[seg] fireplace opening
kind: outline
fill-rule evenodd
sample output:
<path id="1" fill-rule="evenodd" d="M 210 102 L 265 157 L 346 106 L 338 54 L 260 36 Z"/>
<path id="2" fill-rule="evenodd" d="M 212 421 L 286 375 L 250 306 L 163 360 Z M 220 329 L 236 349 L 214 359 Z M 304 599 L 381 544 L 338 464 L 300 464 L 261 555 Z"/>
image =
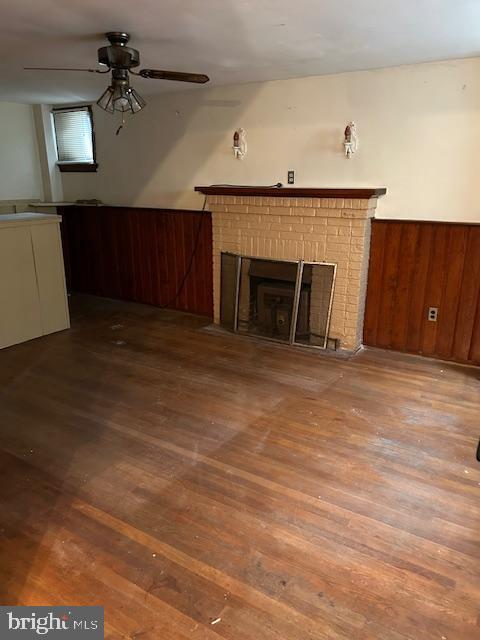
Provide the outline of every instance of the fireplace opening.
<path id="1" fill-rule="evenodd" d="M 296 264 L 248 258 L 242 258 L 240 274 L 237 331 L 241 333 L 246 333 L 279 340 L 289 342 L 292 323 L 297 271 Z"/>
<path id="2" fill-rule="evenodd" d="M 257 336 L 280 342 L 326 348 L 328 341 L 328 335 L 336 267 L 329 263 L 309 263 L 240 256 L 228 253 L 222 253 L 221 262 L 221 306 L 220 321 L 224 327 L 239 333 Z"/>

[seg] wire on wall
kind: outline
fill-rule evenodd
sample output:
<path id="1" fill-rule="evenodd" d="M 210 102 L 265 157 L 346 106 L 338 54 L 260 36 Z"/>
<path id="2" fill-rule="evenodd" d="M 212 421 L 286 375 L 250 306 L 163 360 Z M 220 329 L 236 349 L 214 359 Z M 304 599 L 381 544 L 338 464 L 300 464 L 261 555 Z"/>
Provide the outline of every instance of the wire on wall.
<path id="1" fill-rule="evenodd" d="M 175 294 L 170 301 L 159 307 L 163 309 L 171 306 L 177 301 L 183 290 L 187 279 L 190 274 L 198 248 L 204 219 L 208 212 L 205 212 L 207 197 L 205 195 L 199 222 L 196 232 L 193 249 L 188 262 L 187 268 L 181 280 L 178 288 Z"/>
<path id="2" fill-rule="evenodd" d="M 175 294 L 170 301 L 159 307 L 163 309 L 171 306 L 177 301 L 183 290 L 187 279 L 190 274 L 198 248 L 204 219 L 206 215 L 205 209 L 207 200 L 207 196 L 205 195 L 200 218 L 195 237 L 194 245 L 187 268 L 181 280 L 178 288 Z M 227 187 L 231 186 L 248 188 L 252 185 L 236 185 L 223 184 L 219 185 L 210 185 L 215 186 Z M 268 185 L 268 187 L 273 189 L 283 187 L 282 183 L 279 182 L 272 185 Z"/>

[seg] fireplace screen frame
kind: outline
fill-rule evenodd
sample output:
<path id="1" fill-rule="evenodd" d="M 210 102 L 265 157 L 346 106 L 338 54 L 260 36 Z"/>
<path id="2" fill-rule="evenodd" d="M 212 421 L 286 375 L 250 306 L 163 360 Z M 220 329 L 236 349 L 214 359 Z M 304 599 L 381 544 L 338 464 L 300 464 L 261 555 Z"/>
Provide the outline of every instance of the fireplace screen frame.
<path id="1" fill-rule="evenodd" d="M 304 347 L 312 349 L 318 349 L 325 350 L 328 345 L 329 335 L 337 268 L 337 264 L 332 262 L 295 260 L 278 258 L 271 258 L 260 256 L 252 256 L 233 253 L 234 252 L 221 252 L 221 256 L 229 256 L 235 258 L 235 276 L 234 297 L 235 303 L 234 307 L 233 330 L 234 333 L 240 333 L 238 329 L 239 311 L 240 289 L 242 266 L 242 260 L 257 260 L 267 262 L 278 262 L 297 265 L 293 303 L 292 318 L 288 343 L 283 340 L 247 332 L 240 332 L 244 335 L 249 335 L 274 342 Z M 305 266 L 327 266 L 333 269 L 332 283 L 330 293 L 323 345 L 313 344 L 306 344 L 296 340 L 298 314 L 299 308 L 303 274 Z M 221 283 L 220 290 L 221 297 L 223 293 L 223 288 Z M 223 269 L 221 269 L 221 280 L 223 277 Z"/>

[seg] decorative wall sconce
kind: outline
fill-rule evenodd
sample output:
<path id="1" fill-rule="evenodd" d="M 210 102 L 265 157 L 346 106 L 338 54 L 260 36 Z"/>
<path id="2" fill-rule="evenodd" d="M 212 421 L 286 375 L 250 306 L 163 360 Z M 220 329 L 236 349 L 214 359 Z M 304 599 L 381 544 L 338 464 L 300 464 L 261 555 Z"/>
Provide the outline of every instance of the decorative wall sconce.
<path id="1" fill-rule="evenodd" d="M 235 131 L 233 138 L 233 145 L 234 157 L 241 160 L 245 157 L 247 150 L 247 146 L 245 132 L 244 128 L 240 128 Z"/>
<path id="2" fill-rule="evenodd" d="M 358 147 L 358 140 L 356 132 L 356 126 L 353 121 L 348 123 L 345 129 L 344 134 L 344 141 L 343 143 L 345 151 L 345 156 L 348 160 L 357 151 Z"/>

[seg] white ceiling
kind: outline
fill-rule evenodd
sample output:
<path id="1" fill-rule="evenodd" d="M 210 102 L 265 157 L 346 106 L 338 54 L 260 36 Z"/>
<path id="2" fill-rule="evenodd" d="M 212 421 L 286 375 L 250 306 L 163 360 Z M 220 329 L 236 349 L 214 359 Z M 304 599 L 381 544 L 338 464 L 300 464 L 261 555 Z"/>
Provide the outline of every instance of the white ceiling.
<path id="1" fill-rule="evenodd" d="M 24 71 L 23 66 L 91 67 L 96 65 L 96 49 L 105 44 L 103 33 L 110 30 L 124 30 L 132 33 L 131 46 L 140 50 L 143 67 L 208 73 L 212 85 L 217 85 L 331 73 L 480 55 L 480 0 L 0 0 L 0 100 L 26 102 L 68 102 L 97 99 L 106 83 L 106 76 L 77 72 Z M 143 95 L 188 88 L 192 85 L 136 78 L 135 85 Z"/>

